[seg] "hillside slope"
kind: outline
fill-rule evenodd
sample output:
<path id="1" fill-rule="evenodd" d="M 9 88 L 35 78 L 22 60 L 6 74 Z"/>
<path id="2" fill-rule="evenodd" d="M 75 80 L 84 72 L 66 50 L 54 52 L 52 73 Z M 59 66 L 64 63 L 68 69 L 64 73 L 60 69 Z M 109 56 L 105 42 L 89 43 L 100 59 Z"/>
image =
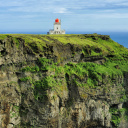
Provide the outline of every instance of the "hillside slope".
<path id="1" fill-rule="evenodd" d="M 11 34 L 3 35 L 1 33 L 0 38 L 0 104 L 0 127 L 3 128 L 119 128 L 127 128 L 128 120 L 128 79 L 128 51 L 126 48 L 110 39 L 110 37 L 106 35 L 89 34 L 75 35 L 38 35 L 16 34 Z"/>

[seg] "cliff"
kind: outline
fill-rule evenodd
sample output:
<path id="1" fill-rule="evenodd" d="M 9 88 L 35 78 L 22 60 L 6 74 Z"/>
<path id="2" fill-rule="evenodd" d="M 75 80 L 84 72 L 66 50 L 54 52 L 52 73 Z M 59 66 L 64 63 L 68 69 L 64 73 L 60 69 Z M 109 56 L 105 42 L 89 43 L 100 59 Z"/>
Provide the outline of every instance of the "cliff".
<path id="1" fill-rule="evenodd" d="M 127 128 L 128 124 L 128 50 L 121 45 L 111 40 L 109 36 L 105 35 L 90 34 L 76 35 L 30 35 L 14 34 L 2 35 L 1 33 L 0 38 L 0 109 L 0 127 L 3 128 L 119 128 Z"/>

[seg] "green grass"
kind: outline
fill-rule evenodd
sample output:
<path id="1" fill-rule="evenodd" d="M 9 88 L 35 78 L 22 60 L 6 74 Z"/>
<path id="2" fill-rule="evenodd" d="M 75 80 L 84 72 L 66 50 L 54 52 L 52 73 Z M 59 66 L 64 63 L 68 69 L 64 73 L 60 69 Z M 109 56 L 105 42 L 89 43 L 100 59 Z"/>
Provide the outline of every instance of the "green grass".
<path id="1" fill-rule="evenodd" d="M 51 38 L 58 40 L 58 41 L 64 43 L 62 44 L 67 44 L 67 43 L 83 46 L 87 46 L 91 47 L 92 51 L 92 55 L 100 55 L 94 52 L 96 51 L 93 51 L 93 48 L 97 48 L 101 49 L 102 53 L 102 55 L 107 54 L 112 54 L 117 55 L 122 54 L 126 54 L 127 51 L 128 53 L 128 50 L 121 45 L 117 43 L 110 39 L 108 40 L 104 40 L 100 38 L 98 38 L 98 36 L 96 41 L 91 38 L 87 38 L 83 35 L 72 35 L 74 36 L 68 35 L 70 36 L 51 36 Z"/>
<path id="2" fill-rule="evenodd" d="M 41 35 L 21 34 L 11 34 L 7 35 L 0 35 L 0 39 L 3 39 L 9 37 L 7 36 L 12 36 L 13 40 L 19 48 L 19 43 L 17 39 L 17 38 L 21 38 L 25 41 L 25 45 L 32 49 L 34 53 L 43 53 L 44 48 L 48 42 L 50 44 L 55 44 L 57 41 L 62 43 L 65 45 L 69 43 L 75 45 L 78 47 L 82 48 L 82 53 L 86 56 L 110 55 L 114 55 L 116 56 L 111 59 L 110 58 L 102 65 L 101 65 L 93 63 L 79 63 L 77 64 L 69 63 L 63 67 L 62 66 L 58 66 L 52 62 L 52 61 L 45 58 L 39 58 L 38 61 L 38 65 L 34 67 L 30 67 L 28 66 L 22 69 L 22 71 L 28 71 L 33 72 L 46 71 L 51 70 L 49 71 L 55 72 L 55 74 L 46 78 L 47 82 L 49 86 L 47 87 L 51 87 L 59 85 L 55 78 L 56 77 L 66 74 L 68 74 L 71 78 L 74 83 L 79 86 L 86 87 L 88 86 L 94 88 L 98 86 L 99 82 L 103 84 L 105 84 L 104 77 L 107 77 L 108 81 L 111 82 L 119 76 L 123 76 L 123 72 L 128 70 L 128 61 L 122 56 L 128 57 L 128 50 L 119 44 L 113 41 L 109 38 L 107 39 L 109 40 L 104 40 L 97 35 L 93 34 L 94 35 L 70 35 L 72 34 L 66 35 Z M 21 81 L 25 81 L 30 80 L 27 78 L 22 78 Z M 99 52 L 96 52 L 96 49 L 99 49 Z M 86 78 L 87 78 L 83 83 L 82 81 Z"/>
<path id="3" fill-rule="evenodd" d="M 19 79 L 21 80 L 19 81 L 26 82 L 32 78 L 28 77 L 24 77 Z"/>
<path id="4" fill-rule="evenodd" d="M 120 122 L 123 118 L 122 118 L 123 116 L 126 121 L 128 118 L 128 108 L 116 109 L 118 108 L 110 108 L 109 112 L 111 113 L 111 117 L 112 117 L 111 121 L 115 127 L 119 127 L 118 126 Z"/>
<path id="5" fill-rule="evenodd" d="M 6 39 L 8 35 L 6 34 L 0 34 L 0 40 Z"/>
<path id="6" fill-rule="evenodd" d="M 62 76 L 63 77 L 66 75 L 64 74 L 69 74 L 68 75 L 72 81 L 73 82 L 78 86 L 86 87 L 88 86 L 94 88 L 95 88 L 98 86 L 100 86 L 99 83 L 102 84 L 111 83 L 111 84 L 117 80 L 119 76 L 123 78 L 123 73 L 127 71 L 128 71 L 128 66 L 127 68 L 128 62 L 128 61 L 122 60 L 123 61 L 117 60 L 113 60 L 113 61 L 109 59 L 103 64 L 101 65 L 96 63 L 88 62 L 83 62 L 75 64 L 73 63 L 67 63 L 66 65 L 62 66 L 58 66 L 57 63 L 53 63 L 53 61 L 49 59 L 45 58 L 39 58 L 37 65 L 33 67 L 27 66 L 21 69 L 21 71 L 26 72 L 32 72 L 49 71 L 49 74 L 51 71 L 51 75 L 49 75 L 46 79 L 49 86 L 48 87 L 58 86 L 59 85 L 55 78 L 57 78 Z M 22 78 L 21 81 L 25 81 L 29 80 L 29 77 L 25 77 L 27 78 Z"/>
<path id="7" fill-rule="evenodd" d="M 106 59 L 106 62 L 102 65 L 94 63 L 88 62 L 81 62 L 76 64 L 72 63 L 69 63 L 64 66 L 57 66 L 60 64 L 57 64 L 53 63 L 53 61 L 43 57 L 44 58 L 38 57 L 38 61 L 36 65 L 34 66 L 27 66 L 23 68 L 22 69 L 23 72 L 47 72 L 47 71 L 51 72 L 52 76 L 46 78 L 47 82 L 49 83 L 49 87 L 57 86 L 61 83 L 56 81 L 56 78 L 60 76 L 65 76 L 65 74 L 68 74 L 70 78 L 75 84 L 79 86 L 86 87 L 88 86 L 94 88 L 100 85 L 99 84 L 99 83 L 106 84 L 104 83 L 109 82 L 113 83 L 119 76 L 123 77 L 123 73 L 128 70 L 128 59 L 127 61 L 128 55 L 128 50 L 121 45 L 117 43 L 112 40 L 107 36 L 94 34 L 76 34 L 54 35 L 44 35 L 22 34 L 7 34 L 5 35 L 1 34 L 0 37 L 1 40 L 8 39 L 6 38 L 11 38 L 17 47 L 18 49 L 20 46 L 19 38 L 21 38 L 24 42 L 26 48 L 31 49 L 34 53 L 38 55 L 42 55 L 46 54 L 50 54 L 52 55 L 54 53 L 48 53 L 51 52 L 48 48 L 48 45 L 55 46 L 56 43 L 61 43 L 66 46 L 69 42 L 73 47 L 74 45 L 73 53 L 75 54 L 77 51 L 74 50 L 75 48 L 79 48 L 81 50 L 79 54 L 83 53 L 84 57 L 91 56 L 100 56 L 106 57 Z M 27 78 L 21 78 L 21 81 L 25 81 L 30 80 Z M 113 57 L 107 57 L 107 55 L 113 55 Z M 108 81 L 104 81 L 106 77 Z M 51 79 L 52 83 L 50 83 L 50 79 Z M 60 58 L 59 54 L 57 57 Z M 12 42 L 7 42 L 10 43 Z"/>
<path id="8" fill-rule="evenodd" d="M 82 47 L 84 53 L 85 50 L 83 49 L 90 49 L 91 51 L 91 52 L 90 56 L 105 55 L 109 54 L 118 55 L 118 56 L 124 54 L 128 54 L 128 50 L 121 45 L 115 42 L 109 38 L 107 40 L 101 39 L 106 36 L 102 35 L 92 34 L 74 34 L 56 35 L 43 35 L 25 34 L 0 34 L 0 39 L 3 40 L 10 36 L 11 36 L 16 44 L 17 47 L 19 47 L 19 43 L 17 39 L 18 38 L 22 38 L 24 41 L 26 46 L 31 49 L 35 53 L 42 53 L 44 51 L 44 47 L 47 47 L 47 43 L 50 44 L 55 44 L 57 41 L 63 43 L 65 45 L 69 43 L 78 46 Z M 98 53 L 94 50 L 97 48 L 101 50 L 101 51 L 102 52 Z"/>
<path id="9" fill-rule="evenodd" d="M 74 81 L 77 81 L 77 84 L 81 86 L 89 86 L 94 87 L 98 86 L 98 82 L 102 82 L 102 84 L 106 84 L 103 82 L 109 82 L 109 79 L 112 84 L 116 79 L 117 81 L 118 77 L 123 77 L 123 73 L 126 71 L 128 71 L 128 66 L 127 68 L 128 62 L 128 61 L 119 61 L 121 60 L 114 61 L 110 61 L 112 60 L 108 61 L 102 65 L 94 63 L 87 62 L 85 63 L 80 63 L 76 64 L 70 63 L 66 65 L 65 66 L 66 74 L 67 72 L 69 76 L 75 75 L 77 77 L 73 78 L 75 77 L 72 78 L 76 80 Z M 85 84 L 81 83 L 81 85 L 79 81 L 85 78 L 88 78 Z M 104 81 L 105 77 L 107 78 L 107 81 Z"/>
<path id="10" fill-rule="evenodd" d="M 33 67 L 27 66 L 21 69 L 22 72 L 38 72 L 40 70 L 38 66 L 37 65 Z"/>
<path id="11" fill-rule="evenodd" d="M 109 112 L 111 113 L 111 118 L 112 116 L 111 122 L 115 125 L 113 126 L 118 127 L 119 124 L 121 120 L 120 117 L 120 112 L 119 114 L 120 111 L 116 108 L 110 108 Z"/>

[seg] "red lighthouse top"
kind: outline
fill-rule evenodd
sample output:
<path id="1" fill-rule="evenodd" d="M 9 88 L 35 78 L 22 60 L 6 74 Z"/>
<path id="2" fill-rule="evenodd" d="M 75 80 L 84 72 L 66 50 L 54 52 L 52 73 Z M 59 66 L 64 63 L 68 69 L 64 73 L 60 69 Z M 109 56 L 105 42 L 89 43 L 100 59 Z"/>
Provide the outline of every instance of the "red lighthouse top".
<path id="1" fill-rule="evenodd" d="M 59 18 L 55 19 L 55 22 L 59 23 L 59 19 L 57 19 Z"/>

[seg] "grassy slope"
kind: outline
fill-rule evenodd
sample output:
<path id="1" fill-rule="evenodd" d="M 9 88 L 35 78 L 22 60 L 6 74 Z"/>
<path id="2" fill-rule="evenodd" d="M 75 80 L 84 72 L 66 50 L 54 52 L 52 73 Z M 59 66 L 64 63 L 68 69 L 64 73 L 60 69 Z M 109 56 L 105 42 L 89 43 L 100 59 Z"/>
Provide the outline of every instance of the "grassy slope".
<path id="1" fill-rule="evenodd" d="M 4 39 L 7 37 L 11 36 L 14 42 L 19 46 L 19 43 L 18 38 L 22 38 L 25 42 L 25 45 L 32 49 L 36 54 L 37 50 L 39 52 L 43 52 L 43 47 L 46 47 L 46 44 L 55 44 L 56 42 L 60 42 L 66 45 L 68 43 L 76 45 L 83 47 L 83 53 L 86 48 L 90 48 L 91 50 L 91 55 L 87 55 L 90 56 L 101 55 L 105 57 L 107 61 L 102 65 L 99 64 L 86 62 L 82 63 L 75 64 L 71 63 L 61 67 L 59 67 L 60 69 L 61 74 L 64 70 L 69 76 L 75 75 L 74 74 L 78 77 L 74 79 L 74 82 L 79 86 L 87 86 L 95 87 L 99 85 L 99 83 L 103 82 L 103 78 L 104 76 L 108 77 L 109 80 L 110 78 L 110 82 L 118 76 L 120 75 L 123 76 L 123 72 L 128 70 L 128 51 L 126 48 L 110 39 L 108 36 L 93 34 L 87 35 L 83 34 L 79 35 L 72 34 L 60 35 L 41 35 L 21 34 L 6 34 L 8 35 L 0 34 L 0 39 Z M 50 64 L 52 63 L 45 59 L 43 60 L 42 58 L 41 62 L 43 67 L 39 67 L 39 71 L 45 69 L 44 66 L 48 67 L 48 70 L 56 71 L 55 72 L 56 75 L 58 71 L 58 66 L 54 64 Z M 82 79 L 84 79 L 85 75 L 88 79 L 85 83 L 81 83 Z M 109 58 L 105 56 L 108 55 L 114 55 L 114 57 Z M 101 51 L 97 53 L 95 50 L 97 47 Z M 51 76 L 52 80 L 53 81 L 54 76 Z M 48 76 L 47 81 L 51 78 L 49 77 Z M 56 82 L 52 82 L 56 84 L 58 84 Z"/>
<path id="2" fill-rule="evenodd" d="M 119 55 L 126 54 L 127 51 L 128 53 L 128 50 L 121 45 L 115 42 L 109 38 L 108 40 L 104 40 L 100 38 L 99 39 L 97 34 L 90 34 L 90 37 L 87 37 L 89 36 L 83 34 L 79 35 L 72 34 L 60 35 L 39 35 L 23 34 L 13 34 L 3 35 L 1 33 L 0 38 L 0 39 L 4 39 L 7 35 L 12 36 L 16 43 L 17 38 L 21 38 L 25 40 L 25 44 L 28 45 L 33 46 L 31 47 L 37 46 L 37 48 L 41 51 L 43 51 L 43 46 L 46 46 L 47 43 L 56 43 L 56 41 L 58 41 L 64 44 L 66 44 L 68 43 L 77 45 L 85 47 L 86 46 L 91 47 L 92 51 L 92 56 L 95 55 L 103 55 L 110 54 Z M 102 52 L 97 54 L 93 49 L 93 48 L 97 48 L 101 49 Z M 95 39 L 92 38 L 95 37 Z"/>

